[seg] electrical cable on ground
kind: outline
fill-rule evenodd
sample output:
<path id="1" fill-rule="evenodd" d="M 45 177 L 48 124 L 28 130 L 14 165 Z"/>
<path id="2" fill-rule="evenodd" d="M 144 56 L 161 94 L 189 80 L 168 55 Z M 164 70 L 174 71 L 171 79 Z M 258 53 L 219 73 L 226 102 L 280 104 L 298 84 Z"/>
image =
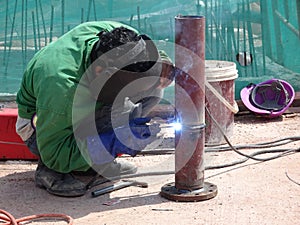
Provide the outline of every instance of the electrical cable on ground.
<path id="1" fill-rule="evenodd" d="M 0 209 L 0 224 L 3 225 L 18 225 L 22 222 L 28 221 L 26 222 L 32 221 L 38 219 L 48 219 L 53 218 L 62 220 L 68 223 L 68 225 L 73 225 L 74 219 L 71 217 L 67 215 L 63 214 L 41 214 L 28 216 L 17 219 L 9 213 L 7 211 Z M 4 221 L 3 223 L 1 222 Z"/>
<path id="2" fill-rule="evenodd" d="M 227 143 L 231 148 L 232 150 L 238 154 L 250 159 L 258 161 L 267 161 L 275 159 L 283 156 L 287 154 L 288 153 L 295 152 L 299 152 L 300 150 L 300 148 L 288 150 L 282 150 L 281 149 L 282 153 L 272 157 L 266 158 L 261 158 L 253 157 L 257 155 L 255 154 L 248 155 L 241 152 L 236 149 L 231 143 L 223 130 L 218 123 L 212 116 L 210 112 L 206 106 L 205 108 L 207 113 L 213 121 L 218 128 L 219 130 L 222 134 Z M 273 151 L 269 150 L 271 151 L 265 151 L 265 153 L 260 153 L 262 154 L 269 153 L 273 153 Z M 296 140 L 300 140 L 300 139 L 296 139 L 295 137 Z M 275 152 L 277 152 L 276 150 Z"/>
<path id="3" fill-rule="evenodd" d="M 290 177 L 286 171 L 285 173 L 286 177 L 291 181 L 296 184 L 300 186 L 300 183 L 295 181 L 295 180 Z"/>
<path id="4" fill-rule="evenodd" d="M 296 141 L 300 141 L 300 136 L 287 137 L 273 141 L 254 144 L 233 146 L 229 140 L 225 133 L 218 123 L 212 116 L 207 107 L 205 107 L 206 111 L 212 120 L 216 125 L 221 132 L 225 140 L 229 146 L 220 146 L 208 148 L 205 149 L 205 152 L 222 152 L 231 150 L 245 158 L 229 163 L 225 164 L 206 166 L 205 169 L 206 170 L 220 169 L 233 166 L 244 163 L 250 159 L 260 162 L 264 162 L 276 159 L 281 157 L 300 152 L 300 148 L 290 149 L 269 149 L 265 150 L 257 151 L 251 154 L 245 154 L 237 149 L 248 149 L 269 148 L 284 145 Z M 109 180 L 113 181 L 123 179 L 138 177 L 147 176 L 170 175 L 174 174 L 176 171 L 161 171 L 159 172 L 151 172 L 132 174 L 115 177 L 110 177 Z M 175 149 L 163 149 L 159 150 L 147 150 L 140 153 L 142 155 L 147 155 L 170 154 L 174 154 Z M 95 177 L 87 184 L 87 189 L 104 183 L 103 179 L 99 180 Z M 280 153 L 271 157 L 261 158 L 255 157 L 263 154 L 271 154 Z"/>

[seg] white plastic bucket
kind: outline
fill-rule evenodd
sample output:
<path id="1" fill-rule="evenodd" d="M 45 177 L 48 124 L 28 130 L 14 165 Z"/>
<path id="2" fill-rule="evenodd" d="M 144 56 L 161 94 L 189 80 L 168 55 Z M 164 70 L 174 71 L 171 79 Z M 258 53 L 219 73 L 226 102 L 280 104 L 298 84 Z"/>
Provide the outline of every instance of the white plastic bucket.
<path id="1" fill-rule="evenodd" d="M 218 145 L 226 143 L 223 133 L 228 137 L 233 136 L 234 120 L 234 114 L 238 112 L 238 108 L 234 98 L 235 94 L 235 80 L 238 76 L 238 72 L 236 68 L 236 64 L 234 62 L 224 61 L 210 60 L 206 60 L 205 63 L 206 88 L 205 93 L 206 98 L 205 101 L 207 109 L 205 116 L 206 127 L 205 130 L 205 146 L 211 146 Z"/>

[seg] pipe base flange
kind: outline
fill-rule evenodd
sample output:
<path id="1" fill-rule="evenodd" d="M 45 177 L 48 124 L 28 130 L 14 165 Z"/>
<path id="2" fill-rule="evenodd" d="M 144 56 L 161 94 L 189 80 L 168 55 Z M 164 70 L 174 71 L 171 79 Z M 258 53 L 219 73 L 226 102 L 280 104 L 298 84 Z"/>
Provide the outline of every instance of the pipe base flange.
<path id="1" fill-rule="evenodd" d="M 173 201 L 182 202 L 192 202 L 208 200 L 215 197 L 217 194 L 217 186 L 213 184 L 208 182 L 204 182 L 203 187 L 199 189 L 190 191 L 186 190 L 180 190 L 175 187 L 175 182 L 174 182 L 164 185 L 161 189 L 160 195 L 165 198 Z"/>

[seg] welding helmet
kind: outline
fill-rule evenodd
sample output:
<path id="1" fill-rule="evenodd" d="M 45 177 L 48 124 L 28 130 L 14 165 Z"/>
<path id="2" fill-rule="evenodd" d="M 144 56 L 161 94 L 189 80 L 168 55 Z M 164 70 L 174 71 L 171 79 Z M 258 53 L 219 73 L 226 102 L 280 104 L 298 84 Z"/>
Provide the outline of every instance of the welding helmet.
<path id="1" fill-rule="evenodd" d="M 122 89 L 131 83 L 135 84 L 131 88 L 127 88 L 124 93 L 124 97 L 129 97 L 133 96 L 137 93 L 154 88 L 159 85 L 160 76 L 162 68 L 162 62 L 158 51 L 153 41 L 147 35 L 139 35 L 140 39 L 137 43 L 129 43 L 127 47 L 129 49 L 127 53 L 117 58 L 110 57 L 110 55 L 116 55 L 117 48 L 114 49 L 100 56 L 96 61 L 96 63 L 105 64 L 104 69 L 99 76 L 91 82 L 90 88 L 94 98 L 103 103 L 107 104 L 111 104 Z M 128 69 L 131 65 L 142 67 L 145 65 L 145 61 L 147 66 L 138 72 L 133 72 Z M 143 54 L 146 50 L 147 54 Z"/>
<path id="2" fill-rule="evenodd" d="M 245 106 L 251 111 L 264 116 L 271 117 L 276 117 L 282 115 L 288 108 L 292 103 L 295 97 L 295 93 L 293 87 L 287 82 L 283 80 L 275 79 L 271 79 L 257 84 L 250 84 L 241 90 L 241 99 Z"/>

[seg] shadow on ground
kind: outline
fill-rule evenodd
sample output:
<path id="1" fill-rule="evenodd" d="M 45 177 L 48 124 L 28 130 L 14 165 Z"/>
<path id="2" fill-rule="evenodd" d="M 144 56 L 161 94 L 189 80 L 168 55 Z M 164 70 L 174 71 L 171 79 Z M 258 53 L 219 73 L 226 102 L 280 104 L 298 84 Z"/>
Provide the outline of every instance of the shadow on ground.
<path id="1" fill-rule="evenodd" d="M 15 172 L 7 175 L 0 178 L 0 194 L 1 192 L 0 208 L 7 211 L 17 218 L 36 214 L 53 213 L 59 213 L 66 214 L 76 219 L 83 217 L 91 213 L 96 212 L 110 211 L 118 209 L 125 209 L 144 205 L 153 206 L 161 203 L 167 201 L 159 196 L 158 192 L 148 192 L 141 194 L 127 195 L 117 204 L 111 206 L 103 205 L 103 203 L 111 201 L 110 193 L 95 198 L 91 197 L 91 191 L 94 189 L 98 189 L 100 186 L 95 187 L 87 191 L 86 195 L 74 198 L 67 198 L 50 195 L 46 191 L 35 186 L 34 181 L 34 171 L 27 171 L 25 172 Z M 21 206 L 23 210 L 19 210 Z"/>

